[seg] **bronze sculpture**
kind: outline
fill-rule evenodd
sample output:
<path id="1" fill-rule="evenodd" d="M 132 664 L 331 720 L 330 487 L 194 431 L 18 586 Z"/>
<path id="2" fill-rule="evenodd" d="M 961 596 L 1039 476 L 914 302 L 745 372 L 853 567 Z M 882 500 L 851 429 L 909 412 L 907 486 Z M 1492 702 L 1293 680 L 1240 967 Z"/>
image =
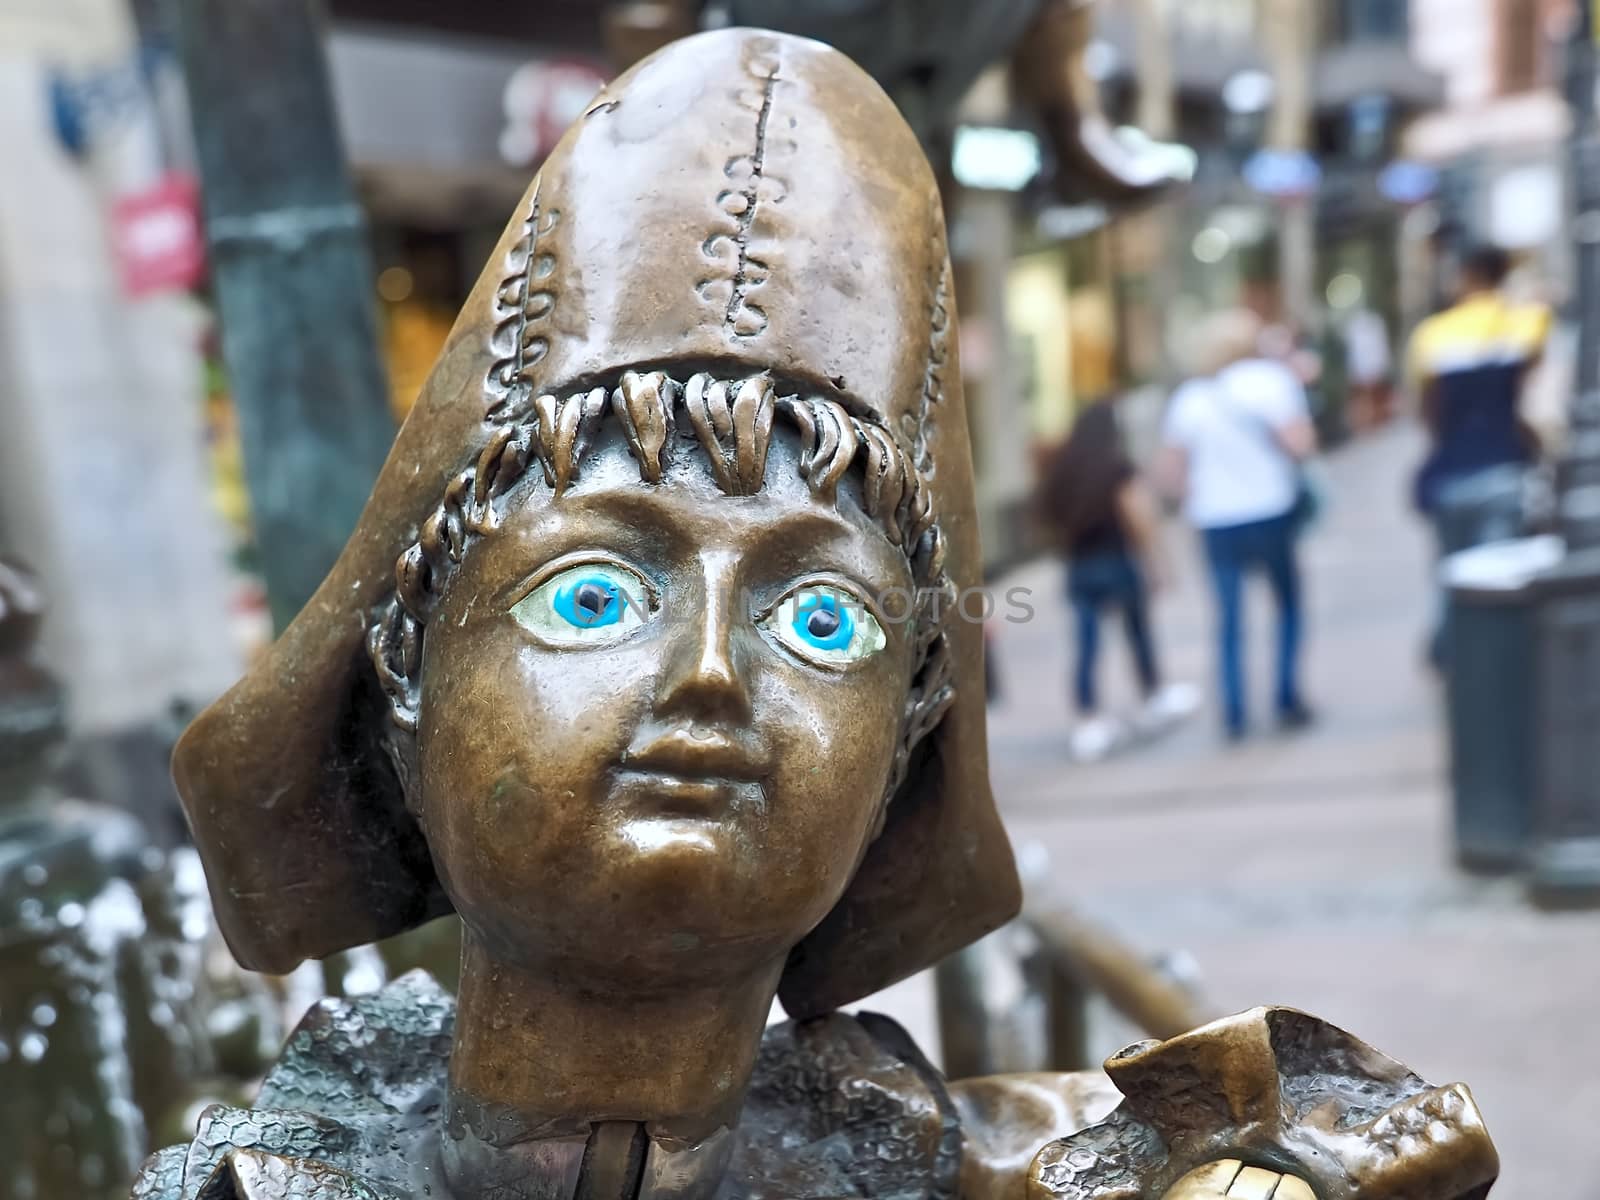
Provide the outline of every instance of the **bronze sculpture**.
<path id="1" fill-rule="evenodd" d="M 458 910 L 466 928 L 459 1007 L 417 975 L 364 1002 L 324 1005 L 298 1032 L 253 1110 L 211 1110 L 195 1143 L 152 1159 L 135 1193 L 144 1199 L 301 1196 L 482 1198 L 936 1196 L 1199 1196 L 1213 1184 L 1310 1177 L 1326 1199 L 1480 1194 L 1494 1177 L 1494 1154 L 1465 1090 L 1437 1090 L 1312 1018 L 1271 1009 L 1124 1055 L 1114 1074 L 1129 1100 L 1100 1126 L 1116 1099 L 1101 1075 L 945 1083 L 892 1021 L 833 1013 L 997 926 L 1018 908 L 1017 878 L 986 781 L 981 626 L 962 617 L 962 593 L 979 585 L 971 470 L 941 206 L 929 164 L 888 98 L 845 57 L 805 39 L 732 29 L 668 46 L 604 90 L 546 163 L 473 293 L 337 567 L 267 658 L 184 736 L 174 765 L 230 943 L 246 966 L 273 971 Z M 1383 1122 L 1421 1121 L 1426 1134 L 1402 1145 Z M 796 1022 L 763 1032 L 775 992 Z"/>

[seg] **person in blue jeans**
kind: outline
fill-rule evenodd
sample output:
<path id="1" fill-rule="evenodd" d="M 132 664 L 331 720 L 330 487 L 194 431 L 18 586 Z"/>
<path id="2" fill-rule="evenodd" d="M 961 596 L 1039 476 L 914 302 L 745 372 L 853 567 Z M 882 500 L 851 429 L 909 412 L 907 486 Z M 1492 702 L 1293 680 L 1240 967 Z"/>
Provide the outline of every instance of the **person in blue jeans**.
<path id="1" fill-rule="evenodd" d="M 1304 728 L 1313 718 L 1300 690 L 1299 669 L 1304 628 L 1302 591 L 1296 551 L 1303 497 L 1302 463 L 1316 451 L 1316 437 L 1303 386 L 1288 366 L 1259 354 L 1261 323 L 1251 314 L 1241 311 L 1219 314 L 1206 322 L 1199 339 L 1207 354 L 1206 371 L 1180 387 L 1172 398 L 1164 429 L 1163 475 L 1171 491 L 1183 498 L 1186 514 L 1201 536 L 1215 594 L 1218 623 L 1218 669 L 1225 734 L 1234 741 L 1247 735 L 1249 722 L 1245 665 L 1244 583 L 1251 574 L 1263 574 L 1273 593 L 1278 615 L 1275 706 L 1279 724 L 1286 729 Z"/>
<path id="2" fill-rule="evenodd" d="M 1153 507 L 1123 446 L 1112 400 L 1091 404 L 1078 418 L 1071 435 L 1046 466 L 1039 500 L 1041 514 L 1067 561 L 1067 591 L 1074 609 L 1077 652 L 1072 691 L 1080 720 L 1072 735 L 1073 754 L 1081 760 L 1098 760 L 1114 748 L 1123 731 L 1120 723 L 1102 711 L 1097 677 L 1102 614 L 1113 612 L 1121 618 L 1144 703 L 1136 721 L 1154 724 L 1180 717 L 1195 705 L 1187 688 L 1163 686 L 1149 615 L 1147 573 L 1157 558 L 1159 541 Z"/>

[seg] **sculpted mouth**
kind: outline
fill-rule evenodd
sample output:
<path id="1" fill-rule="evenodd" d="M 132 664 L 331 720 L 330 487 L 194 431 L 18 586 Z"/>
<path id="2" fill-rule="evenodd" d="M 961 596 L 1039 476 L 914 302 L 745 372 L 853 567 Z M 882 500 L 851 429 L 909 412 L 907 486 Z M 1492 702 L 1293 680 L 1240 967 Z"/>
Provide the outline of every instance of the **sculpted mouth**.
<path id="1" fill-rule="evenodd" d="M 698 821 L 713 820 L 726 816 L 730 811 L 761 802 L 761 783 L 768 773 L 763 764 L 731 738 L 719 731 L 679 727 L 623 754 L 618 776 L 620 784 L 639 808 L 649 811 L 651 819 L 682 818 Z"/>
<path id="2" fill-rule="evenodd" d="M 622 771 L 688 783 L 758 783 L 768 775 L 767 768 L 733 739 L 722 732 L 679 727 L 670 731 L 639 748 L 625 752 L 621 764 Z"/>

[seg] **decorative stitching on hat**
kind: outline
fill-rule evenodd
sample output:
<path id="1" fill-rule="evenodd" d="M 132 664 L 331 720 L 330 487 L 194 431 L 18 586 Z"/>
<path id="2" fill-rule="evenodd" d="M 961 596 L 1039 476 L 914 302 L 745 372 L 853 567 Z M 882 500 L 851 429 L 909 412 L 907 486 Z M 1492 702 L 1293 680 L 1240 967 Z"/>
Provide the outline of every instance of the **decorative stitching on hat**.
<path id="1" fill-rule="evenodd" d="M 769 72 L 764 75 L 762 102 L 757 121 L 755 148 L 750 157 L 750 178 L 744 190 L 745 208 L 738 218 L 738 230 L 735 240 L 738 250 L 738 259 L 724 325 L 737 338 L 757 337 L 768 325 L 767 313 L 748 299 L 750 285 L 761 281 L 752 278 L 751 267 L 761 271 L 766 266 L 750 256 L 750 238 L 760 200 L 760 191 L 765 175 L 768 128 L 778 76 L 778 63 L 773 61 Z"/>
<path id="2" fill-rule="evenodd" d="M 930 281 L 932 298 L 929 320 L 930 331 L 928 357 L 916 421 L 914 459 L 919 470 L 932 473 L 933 467 L 927 443 L 931 408 L 941 405 L 944 399 L 944 373 L 948 362 L 950 318 L 951 268 L 942 237 L 936 234 L 933 254 L 935 278 Z M 935 192 L 930 202 L 935 207 L 940 203 Z M 937 220 L 934 227 L 942 228 L 942 220 Z"/>
<path id="3" fill-rule="evenodd" d="M 489 371 L 484 388 L 492 401 L 487 415 L 495 419 L 507 407 L 532 391 L 531 371 L 549 352 L 548 324 L 558 298 L 549 284 L 557 268 L 555 256 L 540 251 L 540 241 L 556 228 L 562 216 L 559 209 L 541 210 L 542 185 L 536 185 L 522 235 L 506 254 L 506 274 L 495 294 L 492 313 L 495 322 L 490 343 L 496 358 Z"/>
<path id="4" fill-rule="evenodd" d="M 733 186 L 721 191 L 714 200 L 721 219 L 701 244 L 701 253 L 719 272 L 696 282 L 695 293 L 702 301 L 718 307 L 725 334 L 740 342 L 760 336 L 770 326 L 767 312 L 750 298 L 751 290 L 766 282 L 771 266 L 751 253 L 751 240 L 758 209 L 764 197 L 784 193 L 785 183 L 767 173 L 768 133 L 781 66 L 777 44 L 764 40 L 753 43 L 754 56 L 743 64 L 753 81 L 759 81 L 762 91 L 742 93 L 755 115 L 754 149 L 727 159 L 722 172 Z"/>

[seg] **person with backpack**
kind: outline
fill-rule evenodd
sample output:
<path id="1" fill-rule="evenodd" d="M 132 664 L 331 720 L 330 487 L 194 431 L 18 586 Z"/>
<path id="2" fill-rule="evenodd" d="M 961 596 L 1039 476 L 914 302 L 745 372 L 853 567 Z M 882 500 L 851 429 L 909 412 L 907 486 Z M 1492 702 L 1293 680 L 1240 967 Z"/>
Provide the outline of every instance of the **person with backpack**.
<path id="1" fill-rule="evenodd" d="M 1068 439 L 1047 461 L 1038 500 L 1040 515 L 1068 564 L 1068 594 L 1075 612 L 1077 651 L 1073 693 L 1079 720 L 1071 739 L 1072 754 L 1081 761 L 1095 761 L 1108 755 L 1129 731 L 1124 723 L 1104 712 L 1097 679 L 1101 618 L 1108 609 L 1120 614 L 1144 703 L 1133 719 L 1133 732 L 1154 732 L 1188 715 L 1196 705 L 1192 687 L 1163 685 L 1149 613 L 1150 584 L 1159 573 L 1160 541 L 1155 507 L 1124 447 L 1112 399 L 1090 404 L 1078 418 Z"/>
<path id="2" fill-rule="evenodd" d="M 1244 656 L 1244 582 L 1253 573 L 1264 575 L 1274 595 L 1278 615 L 1275 705 L 1279 727 L 1296 731 L 1313 721 L 1300 687 L 1299 665 L 1305 620 L 1296 540 L 1312 505 L 1303 466 L 1316 450 L 1317 440 L 1304 387 L 1288 366 L 1260 352 L 1261 322 L 1251 313 L 1242 310 L 1219 313 L 1205 323 L 1197 343 L 1205 348 L 1201 374 L 1180 386 L 1172 397 L 1164 426 L 1161 478 L 1201 537 L 1216 599 L 1218 622 L 1218 660 L 1225 736 L 1237 742 L 1249 732 Z"/>

